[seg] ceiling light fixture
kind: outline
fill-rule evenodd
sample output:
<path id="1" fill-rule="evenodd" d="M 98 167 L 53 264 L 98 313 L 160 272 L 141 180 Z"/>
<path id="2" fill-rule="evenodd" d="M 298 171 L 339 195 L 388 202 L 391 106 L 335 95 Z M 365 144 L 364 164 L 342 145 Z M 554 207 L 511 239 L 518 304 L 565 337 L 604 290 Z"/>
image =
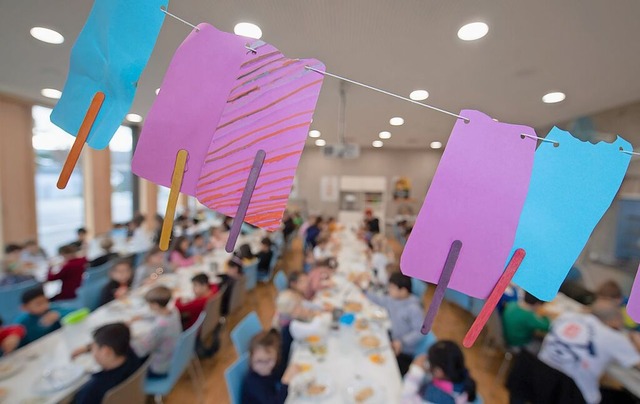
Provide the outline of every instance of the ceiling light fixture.
<path id="1" fill-rule="evenodd" d="M 139 123 L 143 121 L 143 120 L 142 116 L 134 113 L 131 113 L 126 115 L 126 120 L 133 123 Z"/>
<path id="2" fill-rule="evenodd" d="M 234 30 L 234 34 L 247 37 L 257 39 L 261 38 L 262 34 L 260 27 L 254 24 L 246 22 L 242 22 L 235 25 Z"/>
<path id="3" fill-rule="evenodd" d="M 473 22 L 463 26 L 459 29 L 457 34 L 460 39 L 466 41 L 472 41 L 477 40 L 485 36 L 488 32 L 489 28 L 487 24 L 482 22 Z"/>
<path id="4" fill-rule="evenodd" d="M 315 141 L 315 145 L 318 146 L 324 146 L 326 145 L 326 141 L 323 139 L 316 139 Z"/>
<path id="5" fill-rule="evenodd" d="M 387 131 L 383 131 L 379 133 L 379 138 L 382 139 L 390 139 L 391 137 L 391 133 Z"/>
<path id="6" fill-rule="evenodd" d="M 313 130 L 309 131 L 309 137 L 314 138 L 319 138 L 321 136 L 321 132 L 317 130 Z"/>
<path id="7" fill-rule="evenodd" d="M 382 147 L 384 143 L 380 140 L 376 140 L 372 142 L 372 146 L 376 148 L 380 148 Z"/>
<path id="8" fill-rule="evenodd" d="M 33 27 L 30 31 L 31 36 L 36 39 L 43 42 L 50 44 L 62 44 L 64 41 L 64 37 L 58 32 L 54 30 L 48 28 L 40 27 Z"/>
<path id="9" fill-rule="evenodd" d="M 409 96 L 411 100 L 417 101 L 421 101 L 426 99 L 430 96 L 429 95 L 428 91 L 424 90 L 415 90 L 411 92 Z"/>
<path id="10" fill-rule="evenodd" d="M 404 119 L 400 117 L 394 117 L 390 119 L 389 123 L 393 126 L 400 126 L 404 124 Z"/>
<path id="11" fill-rule="evenodd" d="M 430 147 L 433 149 L 438 149 L 442 148 L 442 143 L 438 141 L 435 141 L 430 143 Z"/>
<path id="12" fill-rule="evenodd" d="M 58 99 L 60 98 L 62 93 L 59 90 L 50 88 L 45 88 L 41 90 L 41 95 L 48 98 L 53 99 Z"/>
<path id="13" fill-rule="evenodd" d="M 543 102 L 548 104 L 557 103 L 562 101 L 565 100 L 566 96 L 564 93 L 560 92 L 552 92 L 545 94 L 542 98 Z"/>
<path id="14" fill-rule="evenodd" d="M 155 90 L 155 94 L 158 95 L 160 91 L 160 88 L 158 88 Z"/>

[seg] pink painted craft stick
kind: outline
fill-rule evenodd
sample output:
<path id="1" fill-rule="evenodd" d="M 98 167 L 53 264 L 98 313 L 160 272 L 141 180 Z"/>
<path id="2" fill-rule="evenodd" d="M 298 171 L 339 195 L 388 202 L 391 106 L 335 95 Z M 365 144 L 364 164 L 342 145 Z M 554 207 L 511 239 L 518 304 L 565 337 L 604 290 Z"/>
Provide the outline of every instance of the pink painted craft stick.
<path id="1" fill-rule="evenodd" d="M 241 198 L 239 203 L 237 212 L 234 218 L 225 249 L 229 253 L 233 252 L 235 247 L 236 242 L 241 230 L 242 225 L 251 201 L 252 196 L 261 170 L 265 160 L 266 154 L 265 150 L 259 150 L 257 152 L 248 178 Z"/>
<path id="2" fill-rule="evenodd" d="M 480 312 L 463 340 L 463 346 L 469 348 L 473 345 L 501 298 L 523 260 L 526 254 L 525 250 L 521 249 L 517 249 L 514 253 L 503 274 L 490 294 Z"/>
<path id="3" fill-rule="evenodd" d="M 452 244 L 443 269 L 437 284 L 435 292 L 429 307 L 422 326 L 421 332 L 424 336 L 429 333 L 431 329 L 436 316 L 445 294 L 448 285 L 457 262 L 462 246 L 462 242 L 459 240 L 455 240 Z"/>

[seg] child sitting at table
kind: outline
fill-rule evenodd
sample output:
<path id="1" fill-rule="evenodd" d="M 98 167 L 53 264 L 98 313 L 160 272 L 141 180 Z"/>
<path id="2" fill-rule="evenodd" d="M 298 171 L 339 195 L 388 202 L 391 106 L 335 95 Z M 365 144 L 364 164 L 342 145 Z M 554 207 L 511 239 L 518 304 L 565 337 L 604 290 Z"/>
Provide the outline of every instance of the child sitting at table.
<path id="1" fill-rule="evenodd" d="M 275 329 L 258 332 L 251 340 L 249 350 L 249 356 L 250 368 L 242 383 L 241 398 L 241 403 L 264 404 L 283 404 L 287 398 L 289 382 L 301 371 L 299 366 L 294 364 L 289 366 L 285 373 L 284 371 L 287 361 L 279 355 L 280 349 L 280 335 Z"/>
<path id="2" fill-rule="evenodd" d="M 73 309 L 67 309 L 59 307 L 53 307 L 45 295 L 41 285 L 23 292 L 21 299 L 23 312 L 16 318 L 15 323 L 24 326 L 26 333 L 21 342 L 21 347 L 36 340 L 61 327 L 60 320 L 63 317 L 73 311 Z"/>
<path id="3" fill-rule="evenodd" d="M 322 234 L 318 236 L 316 245 L 313 249 L 313 256 L 316 261 L 324 260 L 332 257 L 333 255 L 332 251 L 331 251 L 329 243 L 330 239 L 329 234 L 322 233 Z"/>
<path id="4" fill-rule="evenodd" d="M 21 325 L 11 325 L 3 327 L 3 322 L 0 318 L 0 356 L 8 354 L 12 352 L 19 346 L 22 339 L 26 334 L 25 328 Z"/>
<path id="5" fill-rule="evenodd" d="M 23 250 L 22 247 L 16 244 L 8 244 L 5 248 L 5 255 L 4 260 L 2 263 L 2 274 L 0 274 L 0 286 L 6 286 L 15 284 L 34 279 L 33 277 L 26 272 L 32 264 L 23 262 L 21 259 L 21 255 Z"/>
<path id="6" fill-rule="evenodd" d="M 136 269 L 132 287 L 135 288 L 152 283 L 162 274 L 171 271 L 167 271 L 167 265 L 165 260 L 166 254 L 159 247 L 155 246 L 149 251 L 145 257 L 143 264 Z"/>
<path id="7" fill-rule="evenodd" d="M 204 237 L 202 234 L 196 234 L 193 238 L 192 244 L 190 250 L 190 254 L 193 256 L 201 256 L 205 255 L 208 251 L 208 248 L 205 242 Z"/>
<path id="8" fill-rule="evenodd" d="M 211 231 L 211 235 L 209 241 L 209 249 L 214 249 L 212 250 L 220 249 L 224 248 L 228 235 L 224 233 L 222 227 L 214 227 Z"/>
<path id="9" fill-rule="evenodd" d="M 21 258 L 22 262 L 31 264 L 35 266 L 41 263 L 46 263 L 47 259 L 47 256 L 44 250 L 39 246 L 35 240 L 29 240 L 24 243 L 23 249 L 21 253 Z"/>
<path id="10" fill-rule="evenodd" d="M 282 359 L 288 360 L 291 344 L 293 339 L 289 328 L 292 320 L 309 321 L 314 317 L 314 312 L 304 306 L 304 295 L 307 291 L 309 278 L 307 274 L 295 271 L 288 275 L 288 288 L 279 293 L 276 300 L 276 315 L 274 321 L 275 325 L 280 331 L 282 335 Z"/>
<path id="11" fill-rule="evenodd" d="M 261 276 L 269 273 L 272 257 L 273 259 L 272 243 L 269 237 L 264 237 L 261 241 L 261 245 L 260 250 L 257 255 L 258 261 L 258 272 Z"/>
<path id="12" fill-rule="evenodd" d="M 210 285 L 208 276 L 204 273 L 201 273 L 194 276 L 191 280 L 194 294 L 194 298 L 190 300 L 183 299 L 181 298 L 177 299 L 175 305 L 180 313 L 182 322 L 183 329 L 185 330 L 195 323 L 198 317 L 205 308 L 208 301 L 218 290 L 217 285 Z"/>
<path id="13" fill-rule="evenodd" d="M 536 313 L 542 306 L 544 302 L 527 292 L 526 291 L 523 302 L 512 302 L 507 304 L 504 310 L 502 319 L 503 323 L 505 341 L 509 347 L 520 348 L 526 347 L 533 353 L 539 352 L 539 344 L 533 344 L 536 336 L 543 337 L 548 331 L 550 327 L 550 319 Z"/>
<path id="14" fill-rule="evenodd" d="M 404 378 L 402 398 L 402 402 L 407 404 L 425 402 L 446 404 L 473 403 L 476 399 L 476 383 L 470 376 L 469 372 L 465 365 L 463 352 L 454 341 L 438 341 L 429 348 L 427 356 L 423 354 L 416 357 Z"/>
<path id="15" fill-rule="evenodd" d="M 93 343 L 75 350 L 72 354 L 72 359 L 84 353 L 91 352 L 96 362 L 102 370 L 91 375 L 90 379 L 84 384 L 76 394 L 72 402 L 74 404 L 85 404 L 100 403 L 107 392 L 129 378 L 140 366 L 142 361 L 133 352 L 130 347 L 130 330 L 124 323 L 112 323 L 97 328 L 93 333 Z"/>
<path id="16" fill-rule="evenodd" d="M 620 307 L 624 320 L 624 324 L 627 329 L 635 330 L 639 330 L 639 326 L 628 314 L 626 308 L 627 304 L 627 300 L 623 294 L 619 284 L 612 280 L 608 280 L 601 284 L 596 291 L 596 301 L 607 301 Z"/>
<path id="17" fill-rule="evenodd" d="M 170 254 L 170 263 L 174 265 L 178 268 L 193 266 L 196 262 L 195 258 L 189 254 L 190 243 L 188 238 L 184 236 L 176 238 L 174 245 L 173 250 Z"/>
<path id="18" fill-rule="evenodd" d="M 48 281 L 61 280 L 62 286 L 59 294 L 50 300 L 67 300 L 76 298 L 76 290 L 80 287 L 87 262 L 86 257 L 77 257 L 78 248 L 72 245 L 67 245 L 59 248 L 58 252 L 63 259 L 62 265 L 58 272 L 55 272 L 54 268 L 50 268 L 47 279 Z"/>
<path id="19" fill-rule="evenodd" d="M 243 264 L 241 259 L 235 255 L 226 263 L 226 273 L 218 275 L 222 280 L 219 286 L 220 289 L 225 288 L 221 303 L 221 312 L 222 316 L 226 316 L 229 314 L 231 297 L 232 295 L 233 289 L 236 285 L 237 281 L 243 277 Z"/>
<path id="20" fill-rule="evenodd" d="M 249 244 L 242 244 L 235 253 L 235 255 L 241 259 L 242 259 L 243 266 L 246 266 L 251 264 L 256 258 L 253 253 Z"/>
<path id="21" fill-rule="evenodd" d="M 122 298 L 130 291 L 133 279 L 133 272 L 129 261 L 123 259 L 115 263 L 109 272 L 110 280 L 104 287 L 101 293 L 100 302 L 101 306 L 114 300 Z"/>
<path id="22" fill-rule="evenodd" d="M 89 268 L 93 268 L 101 266 L 112 260 L 117 258 L 118 254 L 112 250 L 114 245 L 113 241 L 110 237 L 106 237 L 100 241 L 101 255 L 89 262 Z"/>
<path id="23" fill-rule="evenodd" d="M 391 260 L 387 248 L 386 240 L 384 236 L 380 234 L 372 236 L 371 244 L 372 246 L 371 265 L 373 273 L 372 283 L 379 287 L 387 287 L 388 279 L 387 267 Z"/>
<path id="24" fill-rule="evenodd" d="M 391 331 L 392 347 L 397 359 L 401 374 L 404 375 L 407 371 L 415 354 L 415 349 L 423 336 L 420 331 L 424 317 L 423 309 L 418 298 L 412 294 L 412 285 L 411 278 L 399 272 L 392 274 L 389 280 L 388 295 L 382 295 L 369 291 L 366 292 L 367 297 L 375 304 L 383 307 L 388 311 L 391 322 Z"/>
<path id="25" fill-rule="evenodd" d="M 140 358 L 150 354 L 150 365 L 148 375 L 149 378 L 162 378 L 167 376 L 171 362 L 171 359 L 177 343 L 182 331 L 182 327 L 179 315 L 177 311 L 168 307 L 172 294 L 171 290 L 164 286 L 158 286 L 148 291 L 144 297 L 151 310 L 153 323 L 149 332 L 144 334 L 141 338 L 134 339 L 131 345 Z M 134 318 L 132 321 L 140 320 L 140 318 Z"/>
<path id="26" fill-rule="evenodd" d="M 303 296 L 309 301 L 315 297 L 316 293 L 323 289 L 329 288 L 333 286 L 331 278 L 334 274 L 337 267 L 337 261 L 333 258 L 329 258 L 317 262 L 316 266 L 308 272 L 308 287 Z"/>

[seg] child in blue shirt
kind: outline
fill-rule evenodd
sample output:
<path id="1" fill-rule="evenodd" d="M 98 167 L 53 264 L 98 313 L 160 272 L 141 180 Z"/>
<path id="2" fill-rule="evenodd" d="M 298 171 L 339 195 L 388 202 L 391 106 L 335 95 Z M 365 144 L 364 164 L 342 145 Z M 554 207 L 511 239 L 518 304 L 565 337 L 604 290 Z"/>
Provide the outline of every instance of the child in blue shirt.
<path id="1" fill-rule="evenodd" d="M 73 311 L 73 309 L 65 309 L 58 307 L 51 306 L 49 301 L 45 295 L 42 286 L 38 286 L 24 292 L 21 299 L 23 312 L 17 317 L 15 322 L 23 326 L 26 330 L 26 334 L 21 342 L 21 346 L 28 344 L 60 328 L 60 319 L 66 315 Z"/>

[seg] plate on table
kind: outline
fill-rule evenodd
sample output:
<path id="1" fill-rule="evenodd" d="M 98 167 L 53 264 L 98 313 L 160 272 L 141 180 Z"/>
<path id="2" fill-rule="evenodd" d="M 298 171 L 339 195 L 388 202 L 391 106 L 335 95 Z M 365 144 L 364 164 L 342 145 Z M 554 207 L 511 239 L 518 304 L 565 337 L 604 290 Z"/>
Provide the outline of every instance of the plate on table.
<path id="1" fill-rule="evenodd" d="M 363 336 L 359 338 L 359 344 L 362 348 L 367 349 L 378 349 L 381 345 L 381 339 L 374 335 L 363 335 Z"/>
<path id="2" fill-rule="evenodd" d="M 363 308 L 363 304 L 359 302 L 351 301 L 346 301 L 343 307 L 344 312 L 357 313 L 361 312 Z"/>
<path id="3" fill-rule="evenodd" d="M 21 360 L 15 360 L 15 357 L 12 361 L 8 359 L 0 363 L 0 380 L 6 379 L 18 373 L 24 366 L 24 362 Z"/>
<path id="4" fill-rule="evenodd" d="M 34 389 L 38 394 L 45 395 L 62 390 L 72 385 L 84 376 L 85 371 L 82 366 L 75 364 L 67 364 L 58 366 L 45 370 L 36 380 L 34 384 Z"/>
<path id="5" fill-rule="evenodd" d="M 299 394 L 304 398 L 310 400 L 320 400 L 329 397 L 333 392 L 333 388 L 331 380 L 328 377 L 320 375 L 320 376 L 309 375 L 308 377 L 303 377 L 303 379 L 299 386 Z"/>
<path id="6" fill-rule="evenodd" d="M 347 403 L 352 404 L 385 404 L 384 395 L 381 387 L 375 385 L 369 381 L 361 380 L 356 380 L 346 388 L 346 393 Z"/>

